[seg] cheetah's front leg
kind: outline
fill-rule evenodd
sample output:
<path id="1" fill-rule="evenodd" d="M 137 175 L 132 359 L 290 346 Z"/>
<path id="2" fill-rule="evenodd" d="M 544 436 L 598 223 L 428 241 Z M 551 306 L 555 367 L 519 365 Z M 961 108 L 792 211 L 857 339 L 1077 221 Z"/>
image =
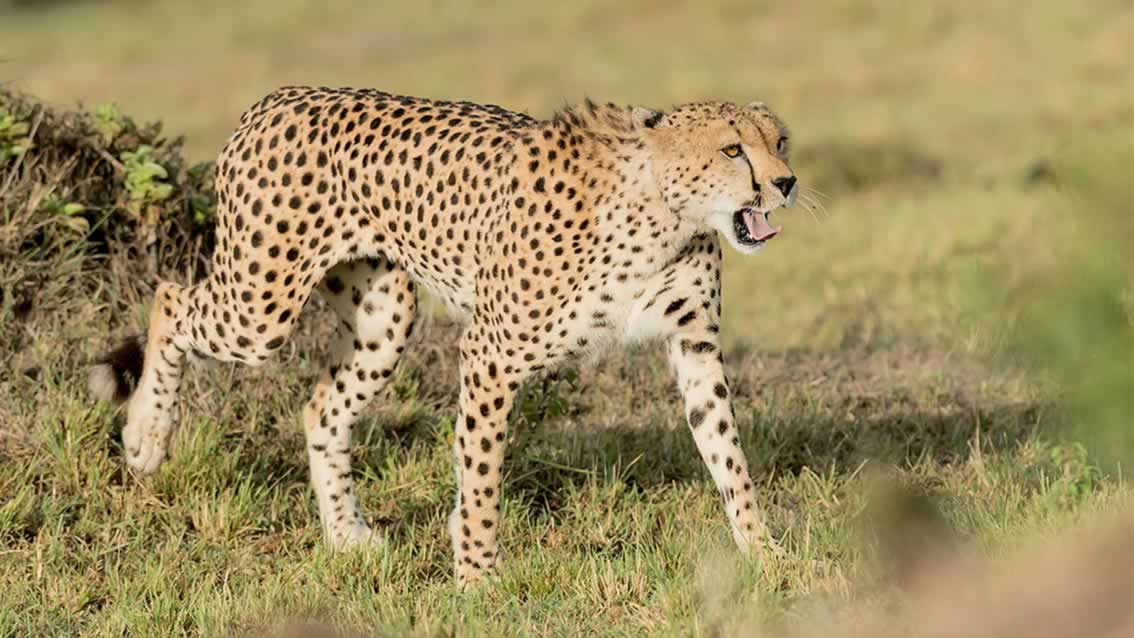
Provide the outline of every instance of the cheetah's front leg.
<path id="1" fill-rule="evenodd" d="M 720 279 L 721 253 L 718 239 L 713 235 L 693 240 L 683 258 L 658 277 L 656 289 L 649 289 L 640 296 L 641 304 L 630 321 L 642 337 L 660 336 L 666 338 L 669 358 L 683 399 L 689 426 L 700 453 L 712 476 L 726 509 L 734 539 L 742 551 L 747 553 L 754 548 L 775 548 L 774 542 L 768 534 L 756 500 L 755 488 L 748 474 L 747 463 L 740 445 L 735 417 L 724 372 L 719 341 L 719 329 L 721 308 Z"/>
<path id="2" fill-rule="evenodd" d="M 514 391 L 520 381 L 509 366 L 499 363 L 504 357 L 493 356 L 494 348 L 483 348 L 475 328 L 471 326 L 462 341 L 460 413 L 455 426 L 453 447 L 457 485 L 457 500 L 448 525 L 454 551 L 455 573 L 460 588 L 465 588 L 491 574 L 499 562 L 497 538 L 499 523 L 503 458 L 505 454 L 508 416 L 512 406 Z"/>
<path id="3" fill-rule="evenodd" d="M 746 459 L 740 446 L 735 416 L 730 401 L 730 394 L 723 370 L 717 332 L 700 329 L 693 325 L 691 329 L 677 333 L 668 340 L 668 355 L 683 396 L 688 423 L 701 455 L 711 474 L 724 504 L 736 544 L 745 554 L 754 548 L 775 548 L 774 542 L 767 531 L 756 501 L 755 489 L 748 472 Z"/>

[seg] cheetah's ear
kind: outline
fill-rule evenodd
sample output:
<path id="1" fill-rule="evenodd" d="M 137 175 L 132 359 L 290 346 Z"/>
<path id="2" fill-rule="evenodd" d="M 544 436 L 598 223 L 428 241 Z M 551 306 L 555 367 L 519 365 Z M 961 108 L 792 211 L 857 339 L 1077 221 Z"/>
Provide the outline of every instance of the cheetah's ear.
<path id="1" fill-rule="evenodd" d="M 632 112 L 632 117 L 635 125 L 651 129 L 668 127 L 669 123 L 664 113 L 659 111 L 642 107 L 633 107 Z"/>

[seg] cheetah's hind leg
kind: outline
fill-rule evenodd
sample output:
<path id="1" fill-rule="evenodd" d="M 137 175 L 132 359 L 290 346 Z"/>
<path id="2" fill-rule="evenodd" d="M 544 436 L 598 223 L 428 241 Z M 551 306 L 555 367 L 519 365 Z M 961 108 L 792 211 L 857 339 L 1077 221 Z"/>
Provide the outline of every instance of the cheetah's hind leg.
<path id="1" fill-rule="evenodd" d="M 328 272 L 318 289 L 340 320 L 329 366 L 316 386 L 313 396 L 304 409 L 304 422 L 312 485 L 317 498 L 325 539 L 334 547 L 365 545 L 381 540 L 364 520 L 353 478 L 351 454 L 352 430 L 361 412 L 392 376 L 411 331 L 416 308 L 414 288 L 407 273 L 393 263 L 377 258 L 339 264 Z"/>
<path id="2" fill-rule="evenodd" d="M 191 347 L 190 335 L 182 333 L 185 324 L 179 320 L 186 293 L 192 289 L 165 282 L 158 287 L 147 333 L 139 336 L 127 338 L 115 349 L 99 358 L 89 369 L 88 382 L 90 390 L 96 398 L 120 403 L 128 401 L 126 425 L 121 433 L 128 465 L 139 473 L 148 474 L 156 470 L 165 458 L 176 422 L 176 400 L 186 353 Z"/>

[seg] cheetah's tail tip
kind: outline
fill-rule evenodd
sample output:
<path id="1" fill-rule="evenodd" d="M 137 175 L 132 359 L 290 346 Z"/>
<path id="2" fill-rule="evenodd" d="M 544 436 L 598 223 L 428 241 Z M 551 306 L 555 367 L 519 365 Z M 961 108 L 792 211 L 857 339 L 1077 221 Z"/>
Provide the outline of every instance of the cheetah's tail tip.
<path id="1" fill-rule="evenodd" d="M 144 355 L 146 336 L 142 334 L 126 338 L 115 348 L 93 361 L 88 370 L 88 387 L 91 393 L 96 399 L 118 403 L 126 401 L 134 390 L 143 370 Z"/>

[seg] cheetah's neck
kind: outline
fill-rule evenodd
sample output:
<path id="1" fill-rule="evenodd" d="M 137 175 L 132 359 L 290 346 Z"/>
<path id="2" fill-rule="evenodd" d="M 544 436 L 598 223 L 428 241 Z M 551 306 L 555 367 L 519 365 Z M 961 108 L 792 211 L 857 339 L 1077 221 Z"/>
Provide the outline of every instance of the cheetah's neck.
<path id="1" fill-rule="evenodd" d="M 599 231 L 599 239 L 607 251 L 610 265 L 626 269 L 635 279 L 644 279 L 654 274 L 679 254 L 698 232 L 696 227 L 676 215 L 665 202 L 657 183 L 648 150 L 637 140 L 629 139 L 611 141 L 607 138 L 606 143 L 595 143 L 589 149 L 594 179 L 587 182 L 597 184 L 587 194 L 594 213 L 594 222 Z"/>

